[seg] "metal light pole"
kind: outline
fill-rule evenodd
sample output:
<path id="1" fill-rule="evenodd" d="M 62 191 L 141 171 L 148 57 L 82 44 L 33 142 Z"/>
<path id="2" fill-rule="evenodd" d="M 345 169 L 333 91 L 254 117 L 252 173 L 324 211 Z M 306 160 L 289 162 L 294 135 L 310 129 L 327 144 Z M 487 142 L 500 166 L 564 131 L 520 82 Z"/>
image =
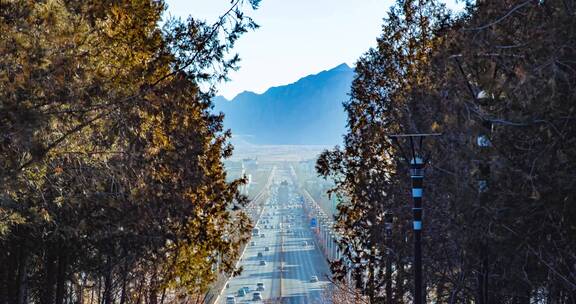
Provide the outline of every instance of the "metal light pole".
<path id="1" fill-rule="evenodd" d="M 478 189 L 480 202 L 483 207 L 486 204 L 488 199 L 487 192 L 489 190 L 490 166 L 490 149 L 492 145 L 490 139 L 490 137 L 493 125 L 488 119 L 482 122 L 483 129 L 477 137 L 477 145 L 479 149 L 479 153 L 480 157 L 478 165 Z M 489 251 L 488 241 L 482 234 L 480 241 L 480 246 L 481 267 L 478 274 L 479 290 L 480 292 L 478 302 L 480 304 L 485 304 L 490 302 L 489 299 L 490 294 L 489 291 Z"/>
<path id="2" fill-rule="evenodd" d="M 413 265 L 414 273 L 414 304 L 421 304 L 425 302 L 425 298 L 423 294 L 424 289 L 422 267 L 422 230 L 423 208 L 422 199 L 423 191 L 424 169 L 427 159 L 424 155 L 423 146 L 423 138 L 442 135 L 438 133 L 432 133 L 430 134 L 402 134 L 389 136 L 396 142 L 399 149 L 405 159 L 409 160 L 412 185 L 413 211 L 414 254 L 414 261 Z M 401 145 L 398 143 L 398 139 L 407 139 L 410 147 L 410 154 L 408 158 Z"/>
<path id="3" fill-rule="evenodd" d="M 385 220 L 386 242 L 386 287 L 385 285 L 386 303 L 388 304 L 393 304 L 392 295 L 392 255 L 391 244 L 393 216 L 389 211 L 385 215 Z"/>
<path id="4" fill-rule="evenodd" d="M 423 287 L 422 278 L 422 251 L 421 247 L 422 227 L 422 199 L 424 172 L 423 173 L 424 161 L 418 156 L 415 154 L 410 163 L 410 172 L 412 183 L 412 195 L 414 204 L 413 209 L 413 220 L 414 242 L 414 264 L 415 286 L 415 303 L 419 304 L 423 302 L 422 291 Z"/>

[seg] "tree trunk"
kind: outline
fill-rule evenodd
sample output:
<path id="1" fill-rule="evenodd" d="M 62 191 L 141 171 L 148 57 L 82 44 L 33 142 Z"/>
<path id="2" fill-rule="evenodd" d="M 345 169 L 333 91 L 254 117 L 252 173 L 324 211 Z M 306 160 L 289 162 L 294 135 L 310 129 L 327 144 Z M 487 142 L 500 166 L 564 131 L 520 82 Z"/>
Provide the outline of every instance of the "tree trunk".
<path id="1" fill-rule="evenodd" d="M 166 288 L 163 288 L 161 298 L 160 304 L 164 304 L 166 293 Z"/>
<path id="2" fill-rule="evenodd" d="M 13 241 L 9 243 L 10 248 L 6 254 L 6 263 L 5 282 L 6 293 L 5 295 L 6 303 L 10 304 L 17 302 L 17 291 L 19 290 L 18 281 L 14 279 L 18 274 L 18 265 L 17 252 L 13 249 L 18 248 Z"/>
<path id="3" fill-rule="evenodd" d="M 54 288 L 56 281 L 56 260 L 52 246 L 47 245 L 45 252 L 44 273 L 45 274 L 43 287 L 40 304 L 54 304 Z"/>
<path id="4" fill-rule="evenodd" d="M 396 295 L 394 298 L 400 303 L 404 298 L 406 291 L 404 281 L 405 276 L 406 278 L 406 273 L 405 271 L 403 262 L 399 260 L 398 259 L 396 264 L 398 268 L 397 269 L 396 290 Z"/>
<path id="5" fill-rule="evenodd" d="M 18 274 L 18 289 L 17 304 L 26 304 L 28 290 L 27 292 L 27 279 L 28 263 L 29 255 L 24 245 L 20 245 L 19 248 Z"/>
<path id="6" fill-rule="evenodd" d="M 85 283 L 84 279 L 81 279 L 76 278 L 76 282 L 77 286 L 76 287 L 76 291 L 77 297 L 76 304 L 84 304 L 84 289 Z M 79 275 L 79 278 L 81 278 L 83 277 Z"/>
<path id="7" fill-rule="evenodd" d="M 436 303 L 443 303 L 447 302 L 444 296 L 445 290 L 445 285 L 444 281 L 440 281 L 436 287 Z"/>
<path id="8" fill-rule="evenodd" d="M 111 259 L 108 255 L 107 260 L 107 267 L 104 288 L 103 303 L 106 304 L 111 304 L 113 303 L 112 294 L 112 272 Z"/>
<path id="9" fill-rule="evenodd" d="M 489 299 L 490 294 L 489 293 L 488 283 L 489 273 L 488 248 L 485 242 L 486 241 L 482 241 L 480 256 L 481 261 L 480 270 L 477 275 L 478 285 L 478 296 L 477 298 L 478 304 L 490 304 Z"/>
<path id="10" fill-rule="evenodd" d="M 137 294 L 138 296 L 136 302 L 134 303 L 139 304 L 141 303 L 142 296 L 144 285 L 145 279 L 143 278 L 141 278 Z"/>
<path id="11" fill-rule="evenodd" d="M 7 249 L 5 252 L 0 253 L 0 265 L 5 265 L 5 267 L 0 267 L 0 304 L 7 304 L 9 300 L 9 291 L 10 265 L 8 252 L 10 248 L 4 243 L 0 245 Z"/>
<path id="12" fill-rule="evenodd" d="M 94 293 L 95 289 L 93 286 L 90 291 L 90 302 L 88 303 L 93 304 L 95 303 L 93 303 L 94 299 Z"/>
<path id="13" fill-rule="evenodd" d="M 516 304 L 530 304 L 530 296 L 531 292 L 529 291 L 525 291 L 524 294 L 518 294 L 518 295 L 514 297 L 514 301 L 512 301 Z"/>
<path id="14" fill-rule="evenodd" d="M 386 247 L 386 252 L 385 281 L 386 281 L 385 285 L 386 303 L 389 304 L 395 303 L 393 302 L 392 289 L 392 260 L 391 253 L 389 235 L 387 240 L 388 244 Z"/>
<path id="15" fill-rule="evenodd" d="M 158 302 L 158 291 L 157 276 L 156 278 L 157 273 L 157 269 L 155 267 L 150 280 L 149 299 L 149 304 L 157 304 Z"/>
<path id="16" fill-rule="evenodd" d="M 157 296 L 157 289 L 155 287 L 151 287 L 149 293 L 149 299 L 148 303 L 151 304 L 159 304 L 157 302 L 158 297 Z"/>
<path id="17" fill-rule="evenodd" d="M 374 256 L 374 251 L 375 250 L 371 249 L 370 254 L 368 270 L 368 271 L 367 294 L 369 298 L 370 303 L 377 303 L 376 301 L 375 284 L 375 272 L 374 265 L 375 261 Z"/>
<path id="18" fill-rule="evenodd" d="M 57 278 L 56 289 L 56 299 L 55 304 L 63 304 L 65 298 L 66 288 L 65 284 L 66 278 L 66 272 L 68 261 L 68 256 L 65 248 L 60 247 L 59 251 L 58 260 Z"/>
<path id="19" fill-rule="evenodd" d="M 125 304 L 126 300 L 126 290 L 127 280 L 128 270 L 126 266 L 124 266 L 124 269 L 122 279 L 122 286 L 121 293 L 120 304 Z"/>
<path id="20" fill-rule="evenodd" d="M 97 297 L 97 303 L 99 304 L 103 304 L 103 300 L 102 283 L 102 277 L 99 276 L 98 279 Z"/>

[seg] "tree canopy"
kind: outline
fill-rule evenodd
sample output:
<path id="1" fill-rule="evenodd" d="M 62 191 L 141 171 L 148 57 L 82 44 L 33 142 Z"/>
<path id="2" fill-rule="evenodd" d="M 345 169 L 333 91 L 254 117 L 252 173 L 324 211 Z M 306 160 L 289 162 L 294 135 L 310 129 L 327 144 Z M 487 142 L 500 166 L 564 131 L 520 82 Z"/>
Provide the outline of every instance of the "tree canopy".
<path id="1" fill-rule="evenodd" d="M 337 218 L 344 258 L 332 264 L 337 278 L 344 279 L 350 272 L 356 285 L 374 304 L 384 297 L 386 249 L 391 249 L 394 268 L 392 279 L 394 303 L 412 302 L 412 242 L 410 183 L 406 156 L 388 135 L 402 133 L 442 133 L 441 137 L 423 142 L 430 155 L 426 170 L 424 198 L 424 272 L 427 299 L 440 303 L 570 303 L 575 301 L 576 279 L 575 258 L 576 238 L 574 222 L 576 213 L 573 191 L 575 150 L 574 110 L 576 74 L 575 55 L 575 8 L 571 1 L 471 1 L 461 15 L 450 15 L 438 0 L 404 0 L 396 3 L 386 17 L 377 45 L 358 60 L 350 100 L 344 105 L 348 113 L 348 127 L 344 147 L 323 153 L 317 163 L 319 174 L 337 181 L 334 193 L 348 198 L 349 203 L 341 204 Z M 394 214 L 393 238 L 388 248 L 384 246 L 384 215 L 388 212 Z"/>
<path id="2" fill-rule="evenodd" d="M 238 67 L 239 57 L 230 53 L 240 35 L 258 26 L 242 11 L 245 5 L 258 6 L 259 1 L 234 0 L 214 25 L 190 16 L 187 20 L 173 19 L 161 21 L 165 5 L 162 1 L 80 1 L 66 0 L 0 2 L 0 247 L 0 303 L 79 303 L 88 299 L 108 303 L 151 303 L 175 297 L 174 291 L 183 291 L 187 298 L 203 294 L 219 272 L 233 273 L 239 247 L 251 226 L 247 216 L 231 211 L 247 201 L 236 189 L 245 181 L 240 179 L 227 183 L 222 159 L 231 156 L 230 132 L 222 129 L 223 116 L 210 113 L 215 84 L 226 79 L 227 72 Z"/>

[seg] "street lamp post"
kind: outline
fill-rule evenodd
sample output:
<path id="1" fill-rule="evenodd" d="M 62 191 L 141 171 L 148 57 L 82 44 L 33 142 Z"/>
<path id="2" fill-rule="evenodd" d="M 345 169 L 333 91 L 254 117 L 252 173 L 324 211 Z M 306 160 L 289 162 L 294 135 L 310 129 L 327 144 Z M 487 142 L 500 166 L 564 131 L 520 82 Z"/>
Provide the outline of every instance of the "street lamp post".
<path id="1" fill-rule="evenodd" d="M 414 264 L 415 286 L 415 303 L 422 303 L 422 291 L 423 287 L 422 278 L 422 251 L 421 247 L 422 227 L 422 202 L 424 170 L 423 171 L 424 164 L 423 160 L 418 156 L 414 156 L 410 163 L 410 172 L 412 183 L 412 196 L 414 204 L 413 209 L 413 220 L 414 242 Z"/>
<path id="2" fill-rule="evenodd" d="M 483 130 L 477 137 L 477 145 L 479 149 L 480 158 L 478 166 L 478 189 L 480 201 L 483 207 L 488 202 L 487 192 L 489 190 L 490 166 L 490 149 L 492 145 L 490 139 L 490 135 L 493 126 L 491 121 L 486 120 L 482 122 Z M 480 295 L 478 301 L 479 304 L 484 304 L 489 303 L 489 264 L 488 257 L 489 253 L 488 240 L 482 236 L 480 239 L 480 246 L 481 267 L 478 276 Z"/>
<path id="3" fill-rule="evenodd" d="M 427 159 L 424 155 L 423 146 L 423 138 L 442 135 L 438 133 L 431 133 L 429 134 L 407 134 L 389 135 L 396 143 L 405 160 L 409 160 L 411 180 L 412 182 L 413 213 L 414 252 L 414 260 L 413 264 L 414 274 L 414 304 L 421 304 L 425 302 L 423 293 L 424 289 L 422 267 L 422 235 L 423 205 L 422 201 L 424 174 L 424 169 Z M 398 143 L 399 139 L 407 139 L 410 149 L 409 157 L 404 151 L 401 144 Z"/>
<path id="4" fill-rule="evenodd" d="M 386 300 L 387 304 L 393 304 L 392 295 L 392 255 L 391 244 L 393 216 L 389 211 L 385 215 L 385 220 L 386 242 L 386 287 L 385 285 Z"/>

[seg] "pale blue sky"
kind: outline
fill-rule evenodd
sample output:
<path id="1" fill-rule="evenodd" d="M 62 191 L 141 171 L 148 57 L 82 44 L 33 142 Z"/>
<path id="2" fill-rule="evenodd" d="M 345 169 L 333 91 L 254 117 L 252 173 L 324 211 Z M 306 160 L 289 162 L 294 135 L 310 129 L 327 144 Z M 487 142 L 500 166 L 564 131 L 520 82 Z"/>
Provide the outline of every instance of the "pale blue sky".
<path id="1" fill-rule="evenodd" d="M 245 90 L 261 93 L 270 87 L 291 83 L 304 76 L 332 68 L 344 62 L 353 67 L 356 59 L 375 44 L 375 40 L 379 35 L 383 17 L 394 0 L 262 0 L 259 10 L 253 11 L 246 4 L 246 12 L 262 27 L 246 34 L 240 38 L 235 49 L 242 59 L 240 71 L 230 73 L 231 81 L 219 85 L 219 94 L 229 99 Z M 230 6 L 230 0 L 166 0 L 168 7 L 166 14 L 186 18 L 189 14 L 212 22 Z M 447 0 L 454 8 L 453 0 Z"/>

